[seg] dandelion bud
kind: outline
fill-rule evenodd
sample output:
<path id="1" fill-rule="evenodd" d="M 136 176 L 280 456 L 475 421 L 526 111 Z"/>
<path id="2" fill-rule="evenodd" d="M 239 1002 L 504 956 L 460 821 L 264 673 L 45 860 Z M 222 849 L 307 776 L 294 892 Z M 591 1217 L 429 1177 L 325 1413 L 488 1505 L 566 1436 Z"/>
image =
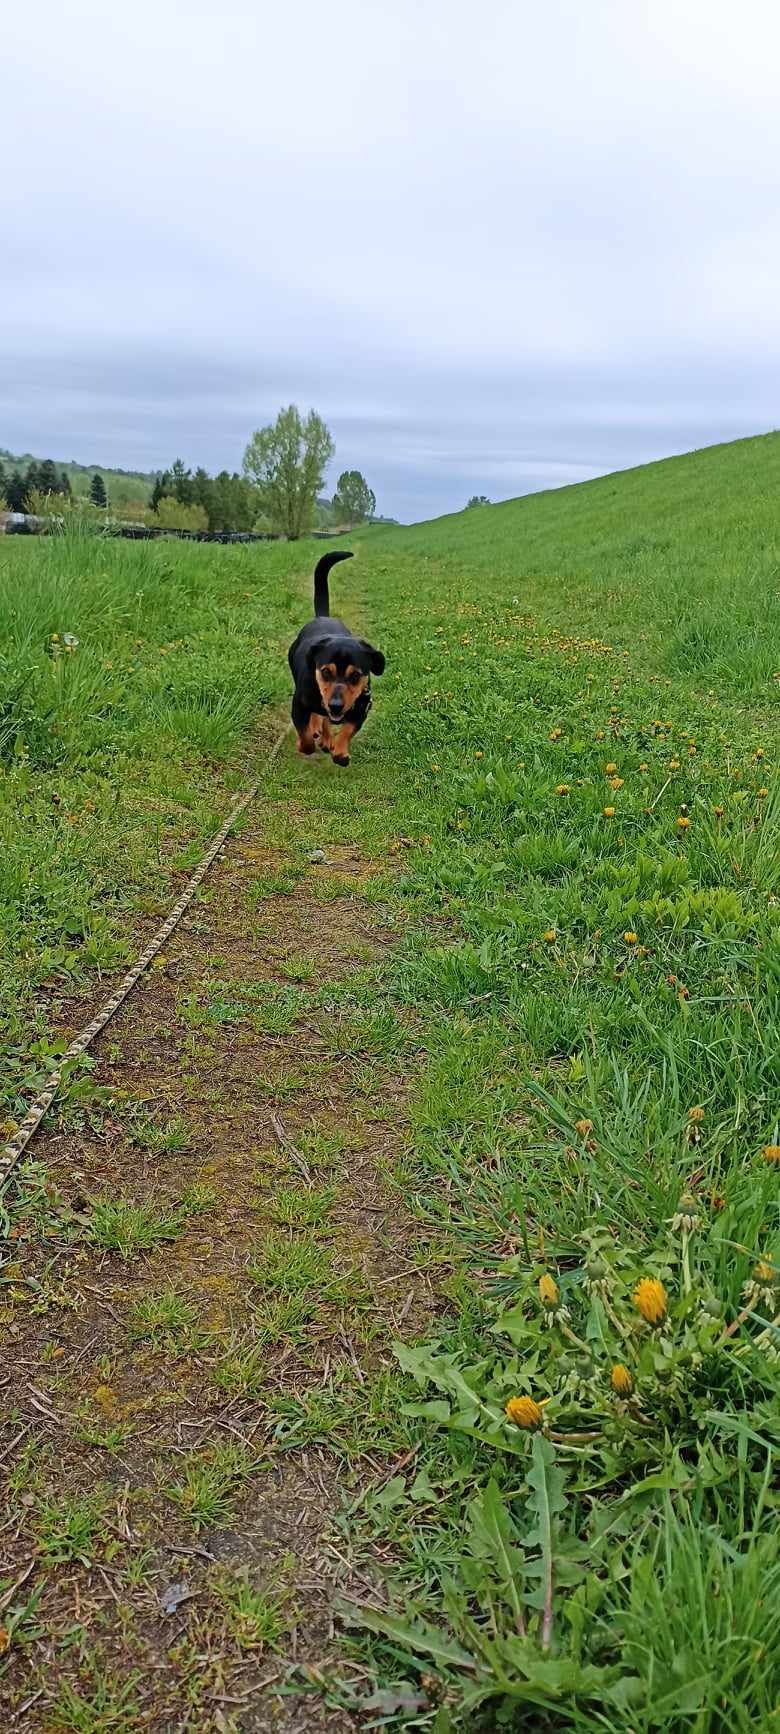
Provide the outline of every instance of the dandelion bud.
<path id="1" fill-rule="evenodd" d="M 673 1231 L 689 1234 L 695 1231 L 700 1225 L 701 1220 L 696 1208 L 696 1199 L 690 1192 L 686 1192 L 681 1197 L 671 1224 Z"/>
<path id="2" fill-rule="evenodd" d="M 545 1306 L 551 1308 L 557 1306 L 560 1292 L 557 1284 L 550 1274 L 546 1273 L 541 1276 L 538 1285 L 540 1299 Z"/>
<path id="3" fill-rule="evenodd" d="M 622 1397 L 626 1397 L 631 1394 L 633 1387 L 633 1380 L 630 1370 L 622 1363 L 615 1363 L 611 1369 L 610 1382 L 615 1393 Z"/>

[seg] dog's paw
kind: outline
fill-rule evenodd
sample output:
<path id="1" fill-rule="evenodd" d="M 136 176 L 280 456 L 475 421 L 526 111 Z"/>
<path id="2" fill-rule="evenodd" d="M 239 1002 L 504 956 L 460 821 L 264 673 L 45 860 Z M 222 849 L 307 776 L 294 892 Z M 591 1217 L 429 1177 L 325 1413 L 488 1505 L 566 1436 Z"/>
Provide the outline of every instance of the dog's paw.
<path id="1" fill-rule="evenodd" d="M 298 753 L 304 756 L 310 756 L 314 754 L 316 750 L 314 743 L 309 741 L 304 741 L 299 738 L 297 745 L 297 749 Z"/>
<path id="2" fill-rule="evenodd" d="M 335 752 L 332 754 L 333 762 L 343 768 L 349 767 L 350 762 L 350 758 L 348 754 L 343 754 Z"/>

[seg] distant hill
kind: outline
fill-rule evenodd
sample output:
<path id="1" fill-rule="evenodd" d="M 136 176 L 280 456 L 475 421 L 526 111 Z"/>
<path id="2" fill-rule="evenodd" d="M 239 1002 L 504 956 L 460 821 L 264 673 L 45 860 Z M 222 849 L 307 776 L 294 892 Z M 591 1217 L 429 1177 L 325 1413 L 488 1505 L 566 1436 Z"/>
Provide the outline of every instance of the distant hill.
<path id="1" fill-rule="evenodd" d="M 67 473 L 74 495 L 87 495 L 93 475 L 97 472 L 102 475 L 110 499 L 115 504 L 120 504 L 133 500 L 148 500 L 155 480 L 155 472 L 138 472 L 116 468 L 109 468 L 99 463 L 81 464 L 73 460 L 67 461 L 54 458 L 57 470 Z M 0 460 L 6 469 L 26 470 L 31 462 L 40 463 L 49 453 L 31 453 L 15 454 L 0 447 Z"/>

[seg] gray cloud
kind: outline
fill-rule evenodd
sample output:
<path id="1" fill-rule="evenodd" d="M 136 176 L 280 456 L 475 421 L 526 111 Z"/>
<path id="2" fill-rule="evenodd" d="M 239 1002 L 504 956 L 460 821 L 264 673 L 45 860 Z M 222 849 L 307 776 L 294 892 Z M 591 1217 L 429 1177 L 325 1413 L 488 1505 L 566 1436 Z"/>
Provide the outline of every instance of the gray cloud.
<path id="1" fill-rule="evenodd" d="M 18 174 L 6 167 L 0 247 L 0 444 L 148 469 L 179 454 L 193 464 L 238 466 L 248 433 L 290 399 L 319 407 L 335 431 L 338 468 L 364 467 L 384 509 L 408 519 L 458 507 L 472 490 L 503 497 L 776 425 L 780 378 L 779 116 L 773 73 L 780 26 L 768 0 L 747 0 L 736 19 L 728 0 L 661 0 L 647 13 L 612 0 L 551 0 L 542 16 L 527 0 L 496 0 L 481 16 L 462 0 L 399 0 L 391 12 L 343 0 L 325 9 L 305 0 L 279 14 L 238 0 L 198 0 L 187 10 L 145 0 L 111 21 L 96 0 L 76 0 L 66 11 L 40 0 L 34 37 L 19 13 L 4 26 L 4 134 L 24 141 Z"/>

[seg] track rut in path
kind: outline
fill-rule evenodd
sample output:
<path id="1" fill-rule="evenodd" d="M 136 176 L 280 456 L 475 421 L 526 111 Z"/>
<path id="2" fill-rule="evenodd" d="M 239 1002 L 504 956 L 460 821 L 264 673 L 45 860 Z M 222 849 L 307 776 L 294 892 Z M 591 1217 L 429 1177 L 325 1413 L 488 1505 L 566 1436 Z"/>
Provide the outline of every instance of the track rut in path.
<path id="1" fill-rule="evenodd" d="M 265 807 L 230 844 L 160 962 L 99 1040 L 90 1096 L 65 1098 L 62 1124 L 38 1137 L 25 1178 L 17 1245 L 0 1303 L 12 1345 L 0 1461 L 11 1495 L 1 1541 L 0 1580 L 12 1587 L 0 1696 L 7 1723 L 26 1702 L 25 1729 L 246 1731 L 354 1727 L 352 1712 L 297 1688 L 326 1674 L 338 1647 L 332 1619 L 335 1595 L 360 1586 L 331 1522 L 346 1493 L 383 1477 L 394 1464 L 374 1442 L 374 1408 L 393 1335 L 420 1335 L 434 1303 L 418 1235 L 383 1176 L 404 1143 L 404 1080 L 386 1042 L 365 1047 L 348 988 L 368 978 L 395 936 L 390 915 L 373 894 L 372 880 L 385 867 L 344 842 L 327 846 L 324 861 L 302 863 L 267 843 L 269 818 L 278 834 L 279 809 Z"/>

